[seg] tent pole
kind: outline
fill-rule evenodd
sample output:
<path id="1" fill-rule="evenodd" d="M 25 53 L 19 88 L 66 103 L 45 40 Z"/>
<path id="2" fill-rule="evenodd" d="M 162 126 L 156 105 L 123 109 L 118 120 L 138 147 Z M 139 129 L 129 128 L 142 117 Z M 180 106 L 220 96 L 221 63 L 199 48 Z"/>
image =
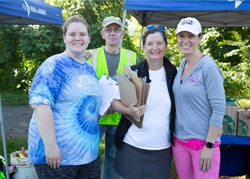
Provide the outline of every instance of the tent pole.
<path id="1" fill-rule="evenodd" d="M 137 59 L 140 60 L 140 54 L 142 41 L 143 27 L 142 25 L 142 27 L 140 37 L 139 45 L 138 46 L 138 50 Z"/>
<path id="2" fill-rule="evenodd" d="M 139 60 L 140 56 L 141 45 L 142 37 L 143 29 L 143 25 L 141 31 L 139 46 L 138 49 L 137 59 Z M 123 30 L 125 27 L 126 18 L 127 10 L 124 10 L 122 22 L 122 24 Z M 122 47 L 123 39 L 121 39 L 120 43 L 120 47 Z"/>
<path id="3" fill-rule="evenodd" d="M 126 20 L 127 10 L 124 10 L 122 22 L 122 27 L 125 31 L 125 24 Z M 122 47 L 123 39 L 121 39 L 120 43 L 120 47 Z"/>
<path id="4" fill-rule="evenodd" d="M 2 111 L 2 104 L 1 93 L 0 95 L 0 121 L 2 136 L 3 149 L 4 153 L 5 163 L 5 169 L 6 169 L 5 171 L 7 179 L 9 179 L 9 167 L 7 154 L 6 145 L 5 135 L 4 128 L 3 118 Z"/>

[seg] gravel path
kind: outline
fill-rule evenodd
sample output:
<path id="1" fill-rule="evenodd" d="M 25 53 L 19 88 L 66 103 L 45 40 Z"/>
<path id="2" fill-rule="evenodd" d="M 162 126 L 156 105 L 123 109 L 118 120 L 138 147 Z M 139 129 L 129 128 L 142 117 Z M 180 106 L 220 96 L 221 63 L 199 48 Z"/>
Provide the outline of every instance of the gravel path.
<path id="1" fill-rule="evenodd" d="M 31 118 L 32 114 L 32 109 L 28 106 L 21 106 L 17 107 L 9 106 L 2 106 L 2 114 L 0 114 L 1 115 L 3 116 L 3 124 L 5 135 L 6 138 L 11 137 L 16 137 L 27 138 L 28 136 L 28 128 L 29 122 Z M 0 135 L 2 138 L 2 125 L 1 127 L 1 131 Z"/>

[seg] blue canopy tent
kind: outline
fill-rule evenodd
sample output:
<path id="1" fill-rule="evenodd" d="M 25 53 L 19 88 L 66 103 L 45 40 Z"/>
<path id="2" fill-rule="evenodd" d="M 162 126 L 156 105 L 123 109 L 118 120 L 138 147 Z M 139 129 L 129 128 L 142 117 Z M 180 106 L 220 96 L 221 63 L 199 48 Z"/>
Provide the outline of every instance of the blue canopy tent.
<path id="1" fill-rule="evenodd" d="M 203 27 L 235 27 L 250 26 L 250 0 L 153 0 L 125 0 L 124 6 L 123 23 L 123 27 L 125 24 L 126 16 L 127 12 L 137 19 L 138 22 L 144 27 L 150 24 L 158 24 L 162 25 L 166 27 L 176 27 L 180 19 L 188 16 L 192 16 L 197 18 L 200 22 Z M 140 42 L 139 46 L 138 55 L 140 52 Z"/>
<path id="2" fill-rule="evenodd" d="M 40 24 L 46 25 L 49 24 L 62 25 L 63 23 L 62 10 L 58 7 L 52 6 L 43 2 L 44 1 L 38 0 L 0 0 L 0 24 L 25 24 L 29 25 Z M 0 96 L 0 120 L 2 139 L 4 153 L 5 163 L 8 167 L 8 160 L 6 146 L 3 117 L 2 112 L 1 93 Z M 9 174 L 9 170 L 6 166 L 6 177 L 8 179 L 10 178 Z"/>
<path id="3" fill-rule="evenodd" d="M 168 27 L 176 27 L 181 18 L 189 16 L 197 18 L 203 27 L 250 27 L 250 0 L 153 0 L 125 0 L 124 6 L 123 25 L 125 24 L 126 16 L 127 12 L 137 19 L 138 22 L 144 27 L 150 24 L 159 24 Z M 222 143 L 224 146 L 228 146 L 227 150 L 223 151 L 221 156 L 222 160 L 220 171 L 220 175 L 238 176 L 245 174 L 245 166 L 250 166 L 250 156 L 249 149 L 250 145 L 249 141 L 249 137 L 235 136 L 230 136 L 222 135 Z"/>
<path id="4" fill-rule="evenodd" d="M 153 0 L 125 0 L 124 7 L 126 14 L 126 11 L 137 19 L 139 23 L 143 26 L 150 24 L 159 24 L 163 25 L 167 27 L 176 27 L 181 18 L 185 17 L 190 16 L 196 17 L 201 23 L 202 27 L 235 27 L 250 26 L 250 0 Z"/>
<path id="5" fill-rule="evenodd" d="M 43 2 L 42 0 L 1 0 L 0 3 L 0 24 L 59 24 L 57 25 L 63 24 L 62 12 L 60 8 L 58 7 L 52 6 Z"/>

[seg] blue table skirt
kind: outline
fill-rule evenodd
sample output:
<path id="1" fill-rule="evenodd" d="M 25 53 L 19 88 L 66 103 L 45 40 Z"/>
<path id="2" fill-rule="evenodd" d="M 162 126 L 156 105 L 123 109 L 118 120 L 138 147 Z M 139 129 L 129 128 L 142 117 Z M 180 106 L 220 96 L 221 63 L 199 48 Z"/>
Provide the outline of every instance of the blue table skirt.
<path id="1" fill-rule="evenodd" d="M 220 176 L 240 176 L 245 175 L 248 171 L 249 173 L 250 165 L 250 137 L 235 136 L 227 135 L 222 135 L 221 140 L 221 147 L 220 145 L 221 153 L 221 154 Z"/>
<path id="2" fill-rule="evenodd" d="M 222 135 L 221 138 L 221 144 L 224 145 L 230 144 L 243 145 L 250 145 L 250 137 L 248 136 L 249 137 L 242 136 L 226 135 Z"/>

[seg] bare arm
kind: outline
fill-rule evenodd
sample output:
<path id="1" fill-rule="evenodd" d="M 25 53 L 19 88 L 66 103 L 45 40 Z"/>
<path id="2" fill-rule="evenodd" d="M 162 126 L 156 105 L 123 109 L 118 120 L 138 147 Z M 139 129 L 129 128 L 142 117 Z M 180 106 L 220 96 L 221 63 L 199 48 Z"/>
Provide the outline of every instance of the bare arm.
<path id="1" fill-rule="evenodd" d="M 213 148 L 211 149 L 204 146 L 204 147 L 201 152 L 200 161 L 200 169 L 204 171 L 208 171 L 211 167 L 213 161 L 212 160 L 213 152 Z M 217 137 L 221 135 L 221 128 L 213 127 L 215 126 L 210 125 L 209 128 L 206 140 L 206 142 L 210 142 L 214 144 L 216 140 Z"/>
<path id="2" fill-rule="evenodd" d="M 214 143 L 215 142 L 217 137 L 221 135 L 221 128 L 213 127 L 215 126 L 210 125 L 209 127 L 208 134 L 206 140 L 208 142 Z"/>
<path id="3" fill-rule="evenodd" d="M 50 106 L 46 105 L 31 105 L 31 106 L 34 111 L 37 127 L 39 131 L 45 146 L 45 153 L 47 164 L 52 168 L 59 168 L 60 164 L 61 156 L 60 150 L 58 146 L 56 141 L 56 137 L 54 125 L 54 121 L 52 111 Z"/>

